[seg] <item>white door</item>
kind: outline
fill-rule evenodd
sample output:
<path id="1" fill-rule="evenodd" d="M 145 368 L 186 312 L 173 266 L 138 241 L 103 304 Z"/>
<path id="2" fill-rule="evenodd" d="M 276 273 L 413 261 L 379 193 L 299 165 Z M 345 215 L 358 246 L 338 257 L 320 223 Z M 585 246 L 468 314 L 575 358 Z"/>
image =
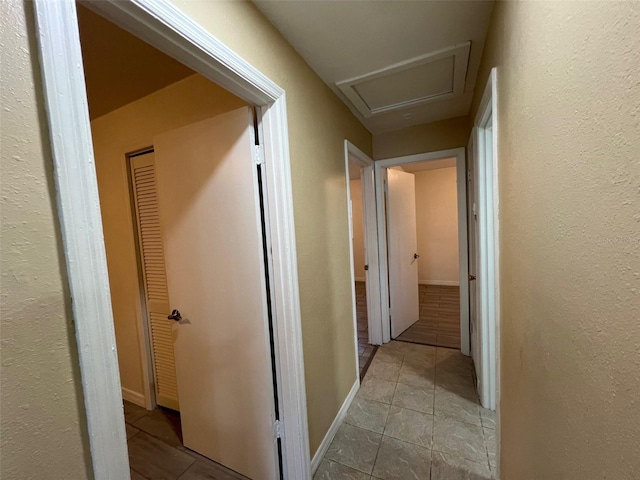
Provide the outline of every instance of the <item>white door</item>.
<path id="1" fill-rule="evenodd" d="M 417 248 L 416 217 L 415 178 L 413 174 L 391 169 L 387 169 L 387 225 L 388 247 L 391 332 L 392 338 L 396 338 L 419 319 L 419 302 Z"/>
<path id="2" fill-rule="evenodd" d="M 477 317 L 477 307 L 478 303 L 477 298 L 477 228 L 478 230 L 477 218 L 476 171 L 476 167 L 475 163 L 476 159 L 474 136 L 476 131 L 473 131 L 467 149 L 467 205 L 468 259 L 469 285 L 469 301 L 471 352 L 472 358 L 474 357 L 476 368 L 479 364 L 478 356 L 480 348 L 479 343 L 479 329 Z"/>
<path id="3" fill-rule="evenodd" d="M 256 167 L 252 159 L 253 139 L 252 115 L 249 108 L 243 108 L 157 136 L 154 140 L 156 159 L 160 211 L 166 259 L 167 279 L 171 308 L 180 310 L 182 320 L 174 322 L 173 336 L 184 445 L 250 478 L 257 480 L 277 478 L 277 447 L 273 428 L 275 417 L 274 390 L 267 314 L 264 263 Z"/>

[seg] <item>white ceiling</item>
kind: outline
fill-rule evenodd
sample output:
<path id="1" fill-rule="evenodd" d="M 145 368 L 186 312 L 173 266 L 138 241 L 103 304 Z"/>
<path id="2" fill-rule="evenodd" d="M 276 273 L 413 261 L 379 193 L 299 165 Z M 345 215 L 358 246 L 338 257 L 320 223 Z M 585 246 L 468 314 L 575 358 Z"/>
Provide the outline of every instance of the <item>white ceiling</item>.
<path id="1" fill-rule="evenodd" d="M 464 115 L 468 114 L 493 3 L 489 1 L 404 1 L 392 0 L 380 1 L 254 0 L 257 6 L 318 74 L 338 95 L 371 132 L 377 133 Z M 443 50 L 459 47 L 471 41 L 468 64 L 464 66 L 460 54 L 453 63 Z M 349 98 L 336 84 L 354 79 L 361 84 Z M 410 85 L 413 93 L 402 92 L 392 93 L 394 83 L 398 85 Z M 394 98 L 397 105 L 390 110 L 378 107 Z M 430 58 L 434 60 L 432 70 L 428 64 Z M 364 102 L 358 102 L 357 95 L 362 95 Z M 446 64 L 451 65 L 450 70 L 442 69 Z M 408 95 L 420 100 L 411 101 Z M 367 101 L 370 108 L 362 107 Z M 426 85 L 421 92 L 419 85 Z"/>

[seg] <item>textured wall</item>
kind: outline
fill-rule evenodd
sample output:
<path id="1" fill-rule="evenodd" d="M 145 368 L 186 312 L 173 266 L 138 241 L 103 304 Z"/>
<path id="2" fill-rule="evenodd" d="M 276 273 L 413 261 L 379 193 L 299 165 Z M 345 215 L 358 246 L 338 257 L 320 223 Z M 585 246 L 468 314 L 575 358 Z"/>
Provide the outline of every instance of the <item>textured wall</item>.
<path id="1" fill-rule="evenodd" d="M 505 2 L 496 5 L 481 69 L 474 105 L 478 104 L 490 67 L 498 66 L 498 149 L 499 159 L 502 338 L 502 422 L 502 480 L 558 480 L 637 479 L 640 466 L 640 236 L 640 2 Z"/>
<path id="2" fill-rule="evenodd" d="M 420 257 L 418 261 L 418 276 L 420 283 L 433 284 L 457 285 L 459 281 L 458 228 L 457 195 L 457 167 L 450 167 L 415 172 L 416 201 L 417 246 Z"/>
<path id="3" fill-rule="evenodd" d="M 16 0 L 3 0 L 0 4 L 2 62 L 0 92 L 1 206 L 0 298 L 1 302 L 1 443 L 0 476 L 4 479 L 82 479 L 91 477 L 85 422 L 74 335 L 70 317 L 70 303 L 66 286 L 65 269 L 55 209 L 52 167 L 42 100 L 35 45 L 32 5 Z"/>
<path id="4" fill-rule="evenodd" d="M 152 146 L 155 135 L 209 118 L 242 107 L 245 102 L 199 75 L 193 75 L 92 121 L 92 133 L 108 267 L 121 381 L 124 393 L 128 399 L 137 403 L 145 396 L 143 377 L 143 354 L 140 349 L 140 326 L 141 308 L 136 250 L 126 154 Z"/>
<path id="5" fill-rule="evenodd" d="M 442 150 L 466 146 L 470 135 L 469 118 L 465 116 L 407 128 L 374 135 L 373 140 L 373 158 L 376 160 Z"/>
<path id="6" fill-rule="evenodd" d="M 367 153 L 371 154 L 371 135 L 265 18 L 251 2 L 195 2 L 188 0 L 175 0 L 176 5 L 286 90 L 291 158 L 304 354 L 311 454 L 315 452 L 357 378 L 355 359 L 349 260 L 349 241 L 344 152 L 344 139 L 348 139 Z"/>

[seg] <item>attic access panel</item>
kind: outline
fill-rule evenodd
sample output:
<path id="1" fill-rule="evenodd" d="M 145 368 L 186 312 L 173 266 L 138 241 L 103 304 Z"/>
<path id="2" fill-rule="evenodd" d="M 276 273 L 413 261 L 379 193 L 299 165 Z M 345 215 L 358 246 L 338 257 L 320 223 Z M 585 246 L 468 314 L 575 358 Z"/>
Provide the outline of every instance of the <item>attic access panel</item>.
<path id="1" fill-rule="evenodd" d="M 366 118 L 381 114 L 435 101 L 454 98 L 463 94 L 471 42 L 461 44 L 401 62 L 361 76 L 342 81 L 336 84 L 357 110 Z"/>

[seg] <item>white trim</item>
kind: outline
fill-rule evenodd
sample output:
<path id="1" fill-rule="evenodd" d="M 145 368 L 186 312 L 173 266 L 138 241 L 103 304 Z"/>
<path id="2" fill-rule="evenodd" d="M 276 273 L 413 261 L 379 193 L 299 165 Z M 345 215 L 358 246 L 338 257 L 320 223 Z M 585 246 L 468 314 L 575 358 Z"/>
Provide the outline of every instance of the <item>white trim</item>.
<path id="1" fill-rule="evenodd" d="M 496 478 L 500 478 L 500 463 L 501 447 L 500 428 L 501 418 L 500 385 L 500 290 L 499 269 L 500 255 L 499 232 L 499 188 L 498 141 L 497 68 L 491 70 L 474 123 L 474 142 L 476 146 L 477 186 L 479 190 L 478 209 L 478 288 L 479 292 L 477 310 L 480 340 L 479 360 L 481 364 L 478 385 L 481 402 L 484 407 L 496 410 L 497 438 L 496 437 L 498 470 Z M 490 140 L 491 144 L 487 144 L 489 128 L 491 132 Z M 492 158 L 486 158 L 489 153 Z"/>
<path id="2" fill-rule="evenodd" d="M 354 254 L 353 242 L 354 232 L 350 182 L 349 171 L 349 162 L 348 147 L 345 140 L 345 148 L 346 196 L 348 219 L 349 263 L 350 275 L 351 279 L 350 283 L 352 307 L 353 341 L 354 341 L 354 352 L 356 371 L 356 376 L 359 377 L 360 364 L 358 342 L 357 312 L 356 303 L 355 277 Z"/>
<path id="3" fill-rule="evenodd" d="M 352 387 L 325 436 L 313 457 L 311 461 L 311 474 L 314 475 L 318 468 L 346 415 L 361 385 L 358 377 Z"/>
<path id="4" fill-rule="evenodd" d="M 456 98 L 464 93 L 464 86 L 468 63 L 471 41 L 440 49 L 430 53 L 406 60 L 360 76 L 337 82 L 336 85 L 356 109 L 366 118 L 433 102 Z M 393 103 L 372 109 L 357 90 L 358 85 L 387 77 L 405 71 L 415 69 L 433 62 L 452 57 L 454 61 L 451 82 L 451 90 L 443 92 Z"/>
<path id="5" fill-rule="evenodd" d="M 76 13 L 75 0 L 35 0 L 37 30 L 54 165 L 58 205 L 71 293 L 90 443 L 93 472 L 95 479 L 128 478 L 129 473 L 121 394 L 104 246 Z M 277 333 L 277 345 L 281 398 L 280 408 L 284 430 L 283 443 L 283 477 L 292 480 L 310 478 L 308 431 L 292 196 L 285 92 L 167 0 L 106 0 L 84 4 L 153 46 L 177 59 L 210 80 L 262 109 L 267 175 L 266 188 L 273 248 L 274 317 Z"/>
<path id="6" fill-rule="evenodd" d="M 349 162 L 350 158 L 362 167 L 361 182 L 362 187 L 363 233 L 368 269 L 363 280 L 366 284 L 368 326 L 369 344 L 382 345 L 381 317 L 382 318 L 379 275 L 378 250 L 378 233 L 376 208 L 371 208 L 375 203 L 375 182 L 374 161 L 367 155 L 350 142 L 345 139 L 345 172 L 347 184 L 347 199 L 350 199 L 350 189 Z M 357 354 L 357 320 L 355 304 L 355 285 L 353 285 L 353 308 L 356 342 L 356 356 Z M 351 263 L 352 285 L 356 281 L 354 267 Z M 349 215 L 349 223 L 350 235 L 353 230 L 351 215 Z M 353 258 L 353 248 L 350 236 L 350 253 Z"/>
<path id="7" fill-rule="evenodd" d="M 477 150 L 476 165 L 477 163 L 478 213 L 478 260 L 477 279 L 479 292 L 478 313 L 478 322 L 480 339 L 478 356 L 479 366 L 478 386 L 481 402 L 484 407 L 494 410 L 496 406 L 497 374 L 497 341 L 499 317 L 498 274 L 499 245 L 498 240 L 498 191 L 497 176 L 498 172 L 497 155 L 497 109 L 495 104 L 496 98 L 496 68 L 492 70 L 482 97 L 475 123 Z M 490 141 L 488 136 L 491 132 Z"/>
<path id="8" fill-rule="evenodd" d="M 459 286 L 460 282 L 459 281 L 437 280 L 419 280 L 418 284 L 427 285 L 432 285 L 451 286 Z"/>
<path id="9" fill-rule="evenodd" d="M 467 210 L 465 147 L 411 155 L 375 161 L 376 192 L 376 204 L 378 219 L 379 258 L 381 299 L 389 299 L 387 256 L 386 222 L 382 220 L 385 216 L 384 197 L 384 174 L 389 167 L 413 163 L 443 159 L 452 157 L 456 157 L 457 187 L 458 214 L 459 269 L 460 289 L 460 302 L 461 352 L 466 355 L 470 355 L 469 334 L 469 312 L 468 289 L 468 262 L 467 239 Z M 391 332 L 389 318 L 389 303 L 382 301 L 382 319 L 387 319 L 381 322 L 383 335 L 382 339 L 384 343 L 391 341 Z"/>
<path id="10" fill-rule="evenodd" d="M 139 406 L 145 408 L 149 410 L 148 406 L 146 404 L 146 400 L 145 395 L 126 388 L 122 387 L 121 391 L 123 399 Z"/>
<path id="11" fill-rule="evenodd" d="M 109 284 L 92 144 L 75 6 L 73 1 L 57 1 L 37 0 L 35 4 L 40 60 L 54 167 L 57 206 L 62 235 L 79 359 L 93 471 L 96 479 L 129 478 L 129 467 Z"/>

